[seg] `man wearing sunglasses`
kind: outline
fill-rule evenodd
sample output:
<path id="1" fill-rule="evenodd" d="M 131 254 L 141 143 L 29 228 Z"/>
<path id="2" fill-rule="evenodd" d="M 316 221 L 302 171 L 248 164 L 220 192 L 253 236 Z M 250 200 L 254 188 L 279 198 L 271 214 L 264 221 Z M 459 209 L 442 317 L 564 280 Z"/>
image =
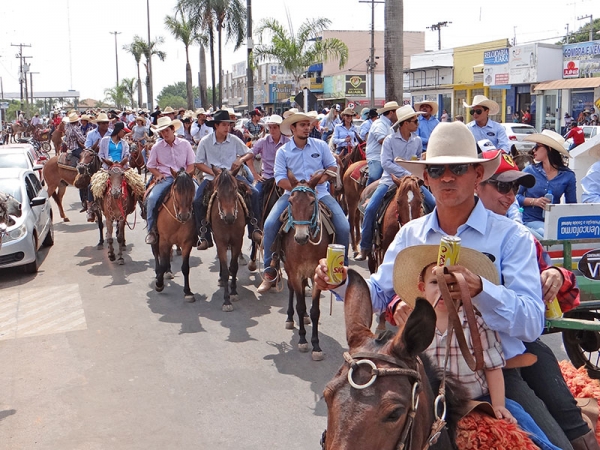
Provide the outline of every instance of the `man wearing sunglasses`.
<path id="1" fill-rule="evenodd" d="M 430 136 L 436 126 L 440 123 L 436 116 L 438 112 L 438 104 L 433 101 L 425 101 L 421 102 L 415 103 L 415 109 L 423 114 L 419 118 L 419 124 L 417 134 L 421 139 L 423 147 L 423 152 L 426 152 Z"/>
<path id="2" fill-rule="evenodd" d="M 465 108 L 470 108 L 470 114 L 473 120 L 466 125 L 474 135 L 476 142 L 486 139 L 490 140 L 494 145 L 496 149 L 499 149 L 506 153 L 510 153 L 511 146 L 503 126 L 489 118 L 490 115 L 494 115 L 500 113 L 500 108 L 497 102 L 493 101 L 482 95 L 476 95 L 473 100 L 473 105 L 468 105 L 465 101 L 463 104 Z"/>

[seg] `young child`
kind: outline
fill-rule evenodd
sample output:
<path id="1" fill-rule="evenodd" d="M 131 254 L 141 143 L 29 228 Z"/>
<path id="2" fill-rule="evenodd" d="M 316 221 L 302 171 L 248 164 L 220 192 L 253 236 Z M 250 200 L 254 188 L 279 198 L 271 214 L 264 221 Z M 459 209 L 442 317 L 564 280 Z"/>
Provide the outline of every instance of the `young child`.
<path id="1" fill-rule="evenodd" d="M 457 378 L 469 392 L 472 399 L 490 402 L 497 418 L 518 424 L 524 430 L 530 433 L 533 440 L 541 449 L 558 449 L 549 440 L 525 410 L 517 403 L 505 397 L 504 380 L 502 370 L 505 362 L 500 341 L 497 333 L 489 329 L 479 314 L 475 311 L 479 337 L 480 335 L 484 360 L 484 369 L 476 372 L 471 371 L 461 353 L 455 333 L 452 337 L 446 370 Z M 434 308 L 437 316 L 436 331 L 433 341 L 424 353 L 441 369 L 444 364 L 449 313 L 437 282 L 436 271 L 441 269 L 436 264 L 439 247 L 432 245 L 419 245 L 404 249 L 397 256 L 394 268 L 394 288 L 399 297 L 404 300 L 404 304 L 397 304 L 401 314 L 396 313 L 394 317 L 401 317 L 405 321 L 417 297 L 424 297 Z M 471 271 L 495 284 L 499 283 L 498 273 L 490 259 L 483 254 L 467 248 L 461 248 L 459 263 Z M 457 310 L 467 344 L 471 346 L 471 333 L 462 306 Z"/>
<path id="2" fill-rule="evenodd" d="M 140 116 L 136 118 L 136 122 L 135 127 L 134 125 L 130 134 L 131 138 L 135 141 L 139 141 L 142 146 L 145 145 L 146 141 L 149 137 L 147 133 L 146 122 L 144 117 Z"/>

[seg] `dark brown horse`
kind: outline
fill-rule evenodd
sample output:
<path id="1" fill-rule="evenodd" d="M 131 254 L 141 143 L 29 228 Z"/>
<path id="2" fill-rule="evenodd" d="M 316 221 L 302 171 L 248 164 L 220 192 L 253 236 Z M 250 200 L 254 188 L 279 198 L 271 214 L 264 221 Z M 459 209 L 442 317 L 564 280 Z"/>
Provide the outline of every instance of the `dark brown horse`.
<path id="1" fill-rule="evenodd" d="M 438 423 L 434 411 L 435 393 L 439 387 L 430 385 L 434 370 L 428 370 L 426 358 L 422 360 L 417 356 L 430 345 L 435 333 L 436 315 L 431 305 L 423 299 L 417 300 L 415 308 L 403 328 L 390 339 L 376 338 L 371 331 L 372 309 L 369 289 L 363 278 L 353 270 L 349 270 L 344 307 L 346 334 L 349 350 L 344 356 L 346 362 L 325 388 L 324 396 L 328 409 L 327 431 L 323 435 L 322 448 L 326 450 L 394 450 L 398 449 L 419 450 L 428 448 L 428 442 L 433 434 L 432 425 Z M 450 434 L 442 427 L 439 437 L 431 449 L 452 449 L 452 436 L 467 400 L 467 395 L 447 378 L 446 399 L 447 412 L 445 416 Z"/>
<path id="2" fill-rule="evenodd" d="M 343 182 L 343 178 L 348 168 L 356 162 L 365 160 L 365 155 L 360 145 L 356 145 L 349 151 L 344 148 L 340 154 L 336 154 L 334 155 L 337 165 L 337 175 L 335 183 L 331 183 L 330 189 L 332 197 L 333 195 L 346 213 L 348 211 L 348 207 L 344 192 L 345 188 Z"/>
<path id="3" fill-rule="evenodd" d="M 344 194 L 345 202 L 347 207 L 348 219 L 350 227 L 350 241 L 355 257 L 359 251 L 358 247 L 361 237 L 361 215 L 358 208 L 360 197 L 365 188 L 365 185 L 355 180 L 352 175 L 355 170 L 367 164 L 366 161 L 359 161 L 350 165 L 344 173 L 343 180 Z"/>
<path id="4" fill-rule="evenodd" d="M 144 149 L 144 145 L 139 142 L 134 142 L 130 144 L 129 149 L 130 147 L 129 165 L 132 169 L 136 169 L 139 175 L 141 175 L 143 169 L 146 173 L 146 170 L 145 164 L 142 152 Z"/>
<path id="5" fill-rule="evenodd" d="M 182 248 L 182 271 L 184 278 L 184 291 L 185 301 L 194 302 L 195 298 L 190 289 L 189 278 L 189 259 L 192 247 L 196 240 L 196 229 L 192 214 L 192 203 L 195 196 L 196 186 L 192 177 L 183 168 L 177 172 L 171 170 L 174 181 L 156 216 L 157 242 L 151 246 L 155 260 L 155 267 L 156 277 L 155 288 L 158 293 L 164 289 L 164 275 L 170 268 L 170 261 L 173 244 Z"/>
<path id="6" fill-rule="evenodd" d="M 263 186 L 262 213 L 259 223 L 259 227 L 262 228 L 271 210 L 277 201 L 282 196 L 283 190 L 275 184 L 275 177 L 263 181 Z M 253 241 L 252 242 L 250 257 L 250 261 L 248 264 L 248 268 L 251 272 L 257 269 L 256 261 L 256 254 L 259 246 Z"/>
<path id="7" fill-rule="evenodd" d="M 289 198 L 288 219 L 282 239 L 282 253 L 284 257 L 284 267 L 287 273 L 289 294 L 286 325 L 286 329 L 294 329 L 294 294 L 296 298 L 296 310 L 298 315 L 299 331 L 299 338 L 298 349 L 303 352 L 308 351 L 304 319 L 306 315 L 306 303 L 304 291 L 308 280 L 314 273 L 314 269 L 318 264 L 319 260 L 326 257 L 328 246 L 331 242 L 331 237 L 324 228 L 319 207 L 319 203 L 315 189 L 317 185 L 327 180 L 328 175 L 318 172 L 313 175 L 309 181 L 299 181 L 288 170 L 288 178 L 293 189 Z M 310 317 L 312 324 L 312 334 L 311 341 L 313 346 L 312 355 L 313 361 L 322 360 L 324 356 L 319 345 L 318 328 L 320 313 L 320 297 L 321 291 L 313 284 L 312 295 L 312 305 L 310 311 Z"/>
<path id="8" fill-rule="evenodd" d="M 238 300 L 237 285 L 237 273 L 239 265 L 238 259 L 241 254 L 247 213 L 246 204 L 239 189 L 245 189 L 246 185 L 238 181 L 235 177 L 239 169 L 233 171 L 223 170 L 213 167 L 215 175 L 213 183 L 213 194 L 207 212 L 212 228 L 220 266 L 219 279 L 219 286 L 224 287 L 224 301 L 221 309 L 226 312 L 234 311 L 230 300 Z M 231 248 L 231 258 L 228 266 L 227 262 L 227 250 Z M 231 275 L 231 291 L 230 293 L 229 279 Z"/>
<path id="9" fill-rule="evenodd" d="M 124 160 L 119 163 L 115 163 L 109 160 L 102 161 L 109 166 L 108 173 L 108 178 L 104 195 L 100 200 L 102 212 L 106 219 L 108 251 L 108 257 L 110 261 L 115 261 L 115 254 L 113 246 L 113 223 L 117 222 L 117 241 L 119 245 L 117 264 L 121 265 L 125 263 L 122 254 L 125 248 L 125 225 L 127 220 L 127 216 L 136 210 L 136 196 L 131 186 L 129 186 L 126 179 L 124 166 L 127 160 Z"/>

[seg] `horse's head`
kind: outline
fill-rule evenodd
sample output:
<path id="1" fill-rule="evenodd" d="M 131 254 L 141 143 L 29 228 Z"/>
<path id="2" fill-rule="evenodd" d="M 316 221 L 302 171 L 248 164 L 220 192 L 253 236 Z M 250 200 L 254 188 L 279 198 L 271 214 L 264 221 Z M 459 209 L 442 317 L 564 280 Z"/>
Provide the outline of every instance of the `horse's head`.
<path id="1" fill-rule="evenodd" d="M 395 199 L 397 206 L 398 220 L 401 226 L 405 224 L 411 220 L 422 216 L 423 197 L 420 189 L 423 184 L 423 181 L 417 177 L 411 175 L 400 178 L 397 177 L 392 174 L 392 180 L 397 185 L 397 189 Z"/>
<path id="2" fill-rule="evenodd" d="M 219 169 L 213 166 L 212 169 L 215 174 L 214 185 L 214 190 L 216 194 L 217 203 L 220 217 L 226 224 L 230 225 L 234 223 L 238 216 L 239 209 L 238 204 L 238 182 L 233 173 L 226 169 Z"/>
<path id="3" fill-rule="evenodd" d="M 310 181 L 302 180 L 298 181 L 288 169 L 288 179 L 292 187 L 291 193 L 288 200 L 289 204 L 288 209 L 288 220 L 290 228 L 294 228 L 295 232 L 294 238 L 297 243 L 301 245 L 307 244 L 311 236 L 316 235 L 319 230 L 318 221 L 319 217 L 319 208 L 317 194 L 315 189 L 323 176 L 323 172 L 318 172 L 312 175 Z"/>
<path id="4" fill-rule="evenodd" d="M 77 166 L 77 170 L 80 175 L 87 175 L 91 176 L 99 170 L 100 166 L 100 161 L 98 156 L 96 152 L 92 149 L 85 148 L 81 153 Z"/>
<path id="5" fill-rule="evenodd" d="M 173 201 L 174 210 L 176 218 L 181 222 L 186 222 L 192 217 L 192 204 L 195 194 L 195 185 L 191 176 L 186 172 L 184 168 L 181 168 L 177 173 L 171 168 L 171 173 L 174 179 L 171 189 L 171 197 Z"/>
<path id="6" fill-rule="evenodd" d="M 110 195 L 115 199 L 118 199 L 125 196 L 124 191 L 124 185 L 126 185 L 125 172 L 124 166 L 126 161 L 126 159 L 118 163 L 109 160 L 103 159 L 103 162 L 109 166 L 108 174 L 109 174 L 108 182 Z"/>
<path id="7" fill-rule="evenodd" d="M 417 300 L 415 307 L 404 327 L 392 338 L 376 338 L 371 331 L 372 310 L 368 285 L 356 271 L 348 270 L 348 285 L 344 305 L 346 332 L 349 351 L 345 356 L 346 362 L 325 388 L 324 396 L 328 409 L 328 421 L 324 449 L 331 450 L 335 449 L 390 450 L 398 448 L 406 432 L 410 438 L 410 445 L 407 449 L 423 448 L 433 422 L 433 396 L 424 371 L 417 356 L 430 345 L 435 333 L 436 315 L 432 307 L 426 300 Z M 414 421 L 408 418 L 414 413 Z"/>

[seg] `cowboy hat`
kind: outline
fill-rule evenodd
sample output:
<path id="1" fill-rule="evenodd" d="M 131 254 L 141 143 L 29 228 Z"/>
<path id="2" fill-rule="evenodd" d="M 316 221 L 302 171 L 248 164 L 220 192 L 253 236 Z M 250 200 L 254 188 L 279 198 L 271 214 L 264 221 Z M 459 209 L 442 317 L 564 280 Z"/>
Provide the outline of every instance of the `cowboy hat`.
<path id="1" fill-rule="evenodd" d="M 432 109 L 431 115 L 435 116 L 437 114 L 438 110 L 439 107 L 437 102 L 431 101 L 421 101 L 423 102 L 418 102 L 414 104 L 414 106 L 415 110 L 419 110 L 422 105 L 427 105 L 431 107 Z"/>
<path id="2" fill-rule="evenodd" d="M 290 109 L 284 112 L 283 115 L 283 119 L 285 119 L 294 114 L 299 112 L 300 111 L 296 108 L 290 108 Z"/>
<path id="3" fill-rule="evenodd" d="M 473 108 L 477 106 L 481 106 L 485 107 L 489 109 L 489 115 L 494 115 L 500 113 L 500 108 L 497 102 L 489 99 L 483 95 L 476 95 L 473 100 L 472 106 L 467 104 L 467 103 L 463 101 L 463 106 L 467 108 Z"/>
<path id="4" fill-rule="evenodd" d="M 303 121 L 308 121 L 312 123 L 317 118 L 311 114 L 301 113 L 294 113 L 283 120 L 280 126 L 282 133 L 286 135 L 292 135 L 292 132 L 290 126 L 298 122 Z"/>
<path id="5" fill-rule="evenodd" d="M 167 128 L 171 126 L 174 126 L 174 131 L 178 130 L 181 126 L 182 125 L 181 121 L 176 119 L 172 121 L 170 117 L 161 117 L 157 119 L 157 124 L 153 127 L 153 131 L 157 133 L 159 133 Z"/>
<path id="6" fill-rule="evenodd" d="M 264 122 L 268 125 L 273 124 L 277 125 L 281 125 L 281 124 L 283 121 L 282 117 L 276 114 L 273 114 Z"/>
<path id="7" fill-rule="evenodd" d="M 223 109 L 214 113 L 214 114 L 211 120 L 206 120 L 206 125 L 209 127 L 214 127 L 216 121 L 217 122 L 222 122 L 235 123 L 236 121 L 230 119 L 230 114 L 227 110 Z"/>
<path id="8" fill-rule="evenodd" d="M 499 154 L 494 158 L 483 160 L 478 157 L 475 139 L 467 126 L 461 122 L 443 122 L 437 125 L 432 132 L 428 143 L 426 160 L 418 161 L 405 161 L 397 158 L 395 161 L 401 166 L 408 170 L 419 178 L 423 178 L 423 172 L 426 165 L 467 164 L 481 164 L 484 169 L 483 181 L 488 179 L 494 174 L 500 163 Z"/>
<path id="9" fill-rule="evenodd" d="M 493 159 L 499 153 L 501 154 L 500 159 L 500 164 L 494 174 L 488 179 L 502 182 L 516 182 L 520 185 L 522 185 L 527 188 L 532 188 L 536 182 L 534 175 L 520 171 L 510 155 L 498 150 L 497 150 L 482 152 L 481 156 L 484 159 Z"/>
<path id="10" fill-rule="evenodd" d="M 176 113 L 176 112 L 172 107 L 168 106 L 162 111 L 162 114 L 167 114 Z"/>
<path id="11" fill-rule="evenodd" d="M 70 123 L 78 122 L 80 119 L 80 118 L 77 113 L 73 112 L 67 116 L 67 121 Z"/>
<path id="12" fill-rule="evenodd" d="M 419 115 L 423 115 L 424 113 L 419 111 L 419 112 L 415 111 L 412 106 L 408 105 L 404 105 L 396 110 L 397 121 L 394 125 L 395 128 L 402 122 L 411 118 L 415 117 Z"/>
<path id="13" fill-rule="evenodd" d="M 99 113 L 96 119 L 92 120 L 93 123 L 100 123 L 104 122 L 106 123 L 110 122 L 110 121 L 106 113 Z"/>
<path id="14" fill-rule="evenodd" d="M 392 101 L 385 103 L 383 107 L 376 110 L 378 114 L 382 114 L 389 111 L 396 110 L 401 107 L 400 106 L 396 101 Z"/>
<path id="15" fill-rule="evenodd" d="M 353 117 L 357 115 L 357 114 L 353 109 L 346 107 L 341 113 L 342 116 L 347 115 L 351 116 Z"/>
<path id="16" fill-rule="evenodd" d="M 135 119 L 135 122 L 142 121 L 145 125 L 146 123 L 146 118 L 145 118 L 141 116 L 137 116 Z"/>
<path id="17" fill-rule="evenodd" d="M 533 142 L 547 146 L 553 149 L 566 156 L 571 157 L 568 151 L 564 148 L 565 140 L 561 135 L 551 130 L 545 129 L 541 133 L 537 133 L 526 136 L 523 141 Z"/>
<path id="18" fill-rule="evenodd" d="M 393 283 L 395 292 L 401 299 L 412 307 L 414 307 L 416 298 L 425 296 L 418 288 L 418 284 L 422 271 L 428 266 L 437 262 L 439 250 L 439 245 L 415 245 L 404 249 L 399 252 L 396 257 L 393 268 Z M 492 262 L 489 257 L 478 251 L 461 246 L 460 251 L 458 264 L 466 268 L 475 274 L 491 282 L 496 285 L 500 284 L 498 272 L 495 266 Z"/>
<path id="19" fill-rule="evenodd" d="M 208 113 L 203 109 L 205 108 L 198 108 L 195 112 L 196 116 L 201 114 L 205 115 Z"/>
<path id="20" fill-rule="evenodd" d="M 360 116 L 362 120 L 366 120 L 368 116 L 369 110 L 369 108 L 368 107 L 364 107 L 361 111 L 360 114 Z"/>
<path id="21" fill-rule="evenodd" d="M 92 117 L 89 117 L 91 116 L 87 114 L 83 114 L 80 119 L 81 121 L 85 121 L 83 120 L 90 122 L 92 121 Z"/>

